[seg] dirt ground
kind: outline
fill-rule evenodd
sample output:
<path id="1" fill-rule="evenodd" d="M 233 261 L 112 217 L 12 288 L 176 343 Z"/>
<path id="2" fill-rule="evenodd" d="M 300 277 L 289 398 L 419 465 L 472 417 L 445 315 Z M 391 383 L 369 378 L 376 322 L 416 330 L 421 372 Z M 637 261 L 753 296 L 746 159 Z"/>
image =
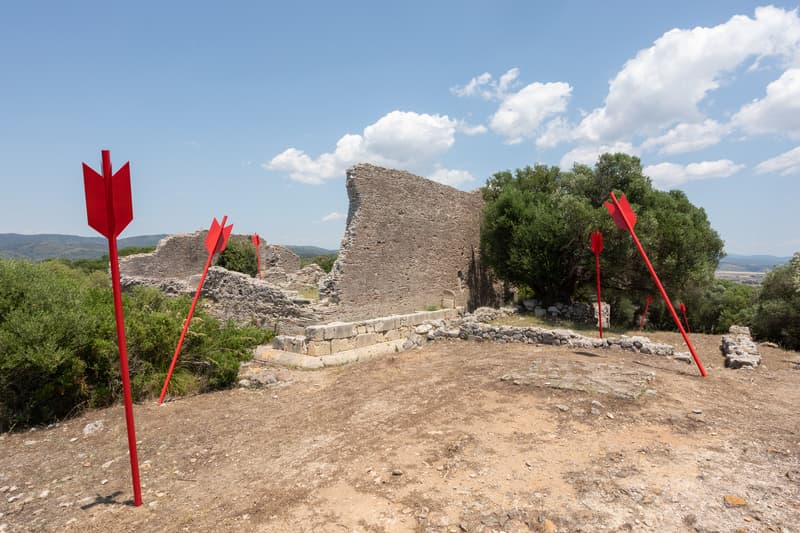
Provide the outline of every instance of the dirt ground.
<path id="1" fill-rule="evenodd" d="M 800 531 L 800 354 L 762 346 L 763 366 L 753 371 L 724 369 L 717 336 L 692 335 L 710 376 L 703 380 L 693 365 L 654 356 L 607 350 L 590 351 L 517 344 L 440 341 L 415 350 L 344 367 L 307 372 L 276 369 L 277 383 L 263 389 L 238 389 L 172 401 L 160 407 L 153 402 L 134 406 L 144 505 L 133 507 L 123 408 L 92 411 L 51 427 L 0 436 L 0 531 L 194 531 L 332 532 L 709 531 Z M 684 349 L 678 335 L 661 333 L 650 337 Z"/>

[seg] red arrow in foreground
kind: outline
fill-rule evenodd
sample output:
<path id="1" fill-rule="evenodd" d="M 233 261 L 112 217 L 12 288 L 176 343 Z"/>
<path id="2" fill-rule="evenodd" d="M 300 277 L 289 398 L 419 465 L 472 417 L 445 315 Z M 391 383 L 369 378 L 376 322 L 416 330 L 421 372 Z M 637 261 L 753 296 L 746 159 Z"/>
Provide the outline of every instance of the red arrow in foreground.
<path id="1" fill-rule="evenodd" d="M 645 301 L 645 305 L 643 313 L 641 318 L 640 323 L 638 330 L 641 331 L 646 320 L 647 313 L 650 305 L 653 301 L 654 300 L 652 296 L 651 295 L 647 295 Z"/>
<path id="2" fill-rule="evenodd" d="M 602 325 L 601 294 L 600 271 L 600 264 L 599 257 L 603 247 L 603 239 L 602 234 L 599 230 L 595 230 L 591 235 L 591 251 L 595 254 L 596 264 L 596 275 L 597 295 L 598 315 L 599 335 L 602 340 L 603 336 Z"/>
<path id="3" fill-rule="evenodd" d="M 255 249 L 255 253 L 257 261 L 257 268 L 259 279 L 263 279 L 262 276 L 260 262 L 260 253 L 259 249 L 260 239 L 259 234 L 255 233 L 252 236 L 252 241 L 254 245 Z"/>
<path id="4" fill-rule="evenodd" d="M 184 340 L 197 303 L 199 299 L 206 276 L 211 264 L 214 254 L 221 252 L 225 249 L 228 239 L 232 230 L 233 225 L 224 226 L 228 216 L 224 216 L 221 224 L 214 218 L 205 241 L 205 247 L 209 254 L 189 311 L 187 318 L 184 323 L 182 331 L 169 369 L 159 398 L 158 403 L 162 404 Z"/>
<path id="5" fill-rule="evenodd" d="M 102 176 L 83 162 L 83 170 L 88 224 L 108 239 L 110 268 L 114 303 L 118 346 L 120 361 L 120 371 L 123 387 L 124 403 L 135 506 L 142 504 L 131 390 L 120 282 L 117 245 L 116 238 L 133 219 L 129 163 L 126 163 L 113 175 L 109 150 L 102 150 Z"/>
<path id="6" fill-rule="evenodd" d="M 610 194 L 612 202 L 605 202 L 605 206 L 615 223 L 619 228 L 624 229 L 630 233 L 638 250 L 659 290 L 660 293 L 672 316 L 674 321 L 683 337 L 700 372 L 703 377 L 708 376 L 697 354 L 680 321 L 670 300 L 634 231 L 634 226 L 637 219 L 624 194 L 618 200 L 612 190 Z"/>

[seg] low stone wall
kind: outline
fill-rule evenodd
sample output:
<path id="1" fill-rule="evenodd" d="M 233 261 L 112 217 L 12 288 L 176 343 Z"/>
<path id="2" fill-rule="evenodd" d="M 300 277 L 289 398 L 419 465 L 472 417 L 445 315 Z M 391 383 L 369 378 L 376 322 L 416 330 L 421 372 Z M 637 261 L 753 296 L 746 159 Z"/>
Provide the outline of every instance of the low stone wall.
<path id="1" fill-rule="evenodd" d="M 598 308 L 596 303 L 574 303 L 570 305 L 561 304 L 545 307 L 535 299 L 526 299 L 521 302 L 523 308 L 538 317 L 546 317 L 563 319 L 578 323 L 598 325 Z M 602 319 L 604 328 L 609 328 L 611 311 L 610 304 L 601 301 Z"/>
<path id="2" fill-rule="evenodd" d="M 729 329 L 729 335 L 722 336 L 720 348 L 725 359 L 725 367 L 734 369 L 743 368 L 755 368 L 761 363 L 761 357 L 757 346 L 753 341 L 748 327 L 732 325 Z"/>
<path id="3" fill-rule="evenodd" d="M 307 326 L 304 335 L 297 336 L 279 335 L 273 340 L 272 347 L 277 350 L 312 356 L 324 356 L 373 345 L 402 339 L 415 334 L 415 329 L 426 322 L 451 320 L 456 318 L 463 312 L 463 308 L 432 310 L 351 322 L 335 322 L 327 324 Z"/>

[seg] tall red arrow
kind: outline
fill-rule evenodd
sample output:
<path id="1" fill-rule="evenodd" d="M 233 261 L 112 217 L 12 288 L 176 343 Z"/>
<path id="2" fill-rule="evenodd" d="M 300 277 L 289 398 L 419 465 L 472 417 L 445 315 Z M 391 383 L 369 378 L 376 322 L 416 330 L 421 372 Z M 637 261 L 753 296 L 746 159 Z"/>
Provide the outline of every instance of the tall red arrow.
<path id="1" fill-rule="evenodd" d="M 233 225 L 224 226 L 228 216 L 224 216 L 221 225 L 215 217 L 205 240 L 205 247 L 208 252 L 208 257 L 196 291 L 187 317 L 184 323 L 180 337 L 159 398 L 158 403 L 162 404 L 183 343 L 196 306 L 199 299 L 206 276 L 211 264 L 214 254 L 221 252 L 225 249 L 228 239 L 232 230 Z"/>
<path id="2" fill-rule="evenodd" d="M 600 276 L 600 264 L 599 257 L 603 247 L 603 239 L 602 234 L 599 230 L 595 230 L 591 235 L 591 251 L 595 254 L 596 264 L 596 275 L 597 295 L 598 315 L 599 335 L 602 340 L 603 336 L 602 323 L 601 289 Z"/>
<path id="3" fill-rule="evenodd" d="M 259 279 L 263 279 L 261 270 L 260 261 L 260 249 L 259 251 L 260 238 L 258 234 L 254 233 L 252 236 L 252 241 L 254 245 L 257 262 L 257 270 Z"/>
<path id="4" fill-rule="evenodd" d="M 126 163 L 113 175 L 109 150 L 102 150 L 102 176 L 83 162 L 83 170 L 88 224 L 108 239 L 110 268 L 114 303 L 118 346 L 120 361 L 120 371 L 123 387 L 123 393 L 135 507 L 142 504 L 131 390 L 121 291 L 116 238 L 133 219 L 129 163 Z"/>
<path id="5" fill-rule="evenodd" d="M 671 302 L 643 248 L 634 230 L 634 226 L 637 219 L 624 194 L 618 200 L 612 190 L 610 194 L 612 202 L 605 202 L 606 208 L 617 226 L 629 232 L 633 238 L 634 242 L 661 294 L 672 316 L 674 321 L 683 337 L 700 372 L 703 377 L 708 376 L 688 336 L 685 331 Z"/>

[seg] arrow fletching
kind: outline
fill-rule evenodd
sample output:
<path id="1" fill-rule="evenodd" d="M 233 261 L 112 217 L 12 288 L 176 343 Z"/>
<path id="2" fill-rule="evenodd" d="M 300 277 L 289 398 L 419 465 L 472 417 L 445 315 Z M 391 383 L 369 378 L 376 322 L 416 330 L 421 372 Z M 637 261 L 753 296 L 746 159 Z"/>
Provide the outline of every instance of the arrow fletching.
<path id="1" fill-rule="evenodd" d="M 214 217 L 205 241 L 205 247 L 210 255 L 221 252 L 225 249 L 227 242 L 233 226 L 232 224 L 224 227 Z M 225 216 L 222 223 L 224 224 L 227 218 Z"/>
<path id="2" fill-rule="evenodd" d="M 111 200 L 113 212 L 109 210 L 106 188 L 106 179 L 83 162 L 84 182 L 88 224 L 106 238 L 113 238 L 118 236 L 133 219 L 129 162 L 125 164 L 113 176 L 109 176 L 111 191 Z"/>
<path id="3" fill-rule="evenodd" d="M 618 200 L 612 191 L 610 195 L 613 202 L 605 202 L 605 206 L 618 228 L 628 231 L 632 231 L 638 219 L 629 204 L 625 195 L 623 193 Z"/>
<path id="4" fill-rule="evenodd" d="M 602 234 L 599 230 L 595 230 L 591 235 L 591 249 L 594 254 L 601 254 L 603 247 L 603 238 Z"/>

